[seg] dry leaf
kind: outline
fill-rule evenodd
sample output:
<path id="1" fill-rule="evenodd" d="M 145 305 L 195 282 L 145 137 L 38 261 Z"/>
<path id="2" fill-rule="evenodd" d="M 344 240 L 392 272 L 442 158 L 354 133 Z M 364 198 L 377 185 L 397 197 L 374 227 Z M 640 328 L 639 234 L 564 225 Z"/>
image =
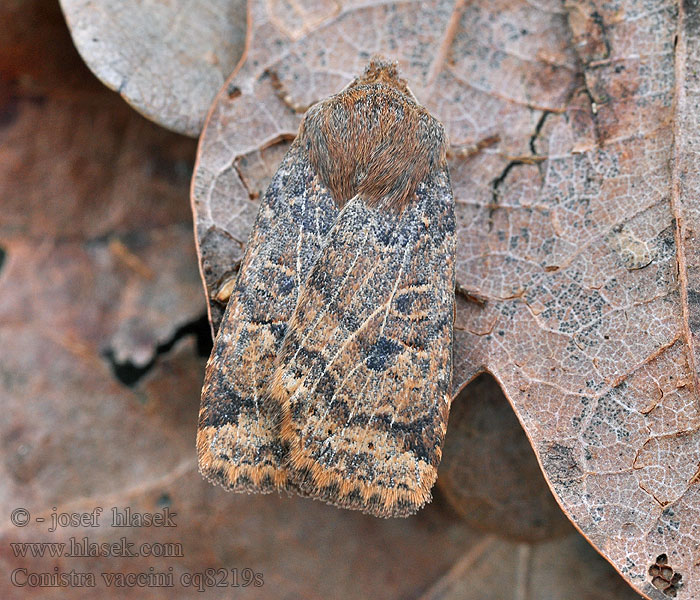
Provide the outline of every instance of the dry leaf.
<path id="1" fill-rule="evenodd" d="M 146 117 L 167 128 L 191 136 L 199 135 L 208 108 L 213 98 L 240 58 L 244 49 L 246 25 L 246 0 L 157 1 L 113 0 L 61 0 L 61 5 L 77 48 L 90 69 L 109 88 L 119 92 L 126 101 Z"/>
<path id="2" fill-rule="evenodd" d="M 452 404 L 449 423 L 437 485 L 448 501 L 469 525 L 475 528 L 517 541 L 534 542 L 555 538 L 571 532 L 571 526 L 554 499 L 544 480 L 531 447 L 507 400 L 495 380 L 487 374 L 482 374 L 465 387 Z"/>
<path id="3" fill-rule="evenodd" d="M 209 298 L 214 298 L 235 272 L 249 230 L 257 211 L 257 198 L 266 181 L 258 175 L 275 171 L 280 141 L 295 136 L 300 119 L 299 109 L 336 92 L 363 70 L 369 56 L 380 52 L 399 60 L 403 74 L 422 103 L 445 123 L 453 146 L 469 146 L 498 133 L 502 142 L 474 160 L 453 166 L 453 187 L 461 197 L 463 219 L 494 198 L 490 173 L 501 175 L 515 157 L 532 155 L 531 142 L 546 111 L 562 111 L 576 84 L 576 58 L 568 46 L 566 16 L 552 0 L 550 13 L 516 0 L 476 3 L 465 8 L 450 2 L 421 3 L 418 11 L 415 6 L 393 3 L 326 5 L 289 15 L 276 3 L 251 3 L 252 23 L 246 57 L 216 99 L 202 141 L 192 189 L 203 269 Z M 221 303 L 212 304 L 212 320 L 216 327 L 221 316 Z M 495 49 L 506 36 L 510 40 L 503 51 Z M 250 163 L 267 163 L 249 174 Z M 463 263 L 466 248 L 459 249 Z M 464 186 L 471 185 L 467 197 Z"/>
<path id="4" fill-rule="evenodd" d="M 189 221 L 189 210 L 181 190 L 188 185 L 196 146 L 194 141 L 172 134 L 136 115 L 114 94 L 109 92 L 87 73 L 66 32 L 62 16 L 52 5 L 37 1 L 13 0 L 3 4 L 0 25 L 0 136 L 0 194 L 3 210 L 0 219 L 0 234 L 4 241 L 13 236 L 30 237 L 39 241 L 52 237 L 63 239 L 95 239 L 110 233 L 121 233 L 144 227 L 159 227 Z M 129 174 L 116 178 L 115 172 Z"/>
<path id="5" fill-rule="evenodd" d="M 202 598 L 200 591 L 180 586 L 181 575 L 215 569 L 252 569 L 263 574 L 263 587 L 209 589 L 206 598 L 370 598 L 417 598 L 459 571 L 470 551 L 489 548 L 493 541 L 470 529 L 445 504 L 435 503 L 410 520 L 380 520 L 299 498 L 231 495 L 206 483 L 196 471 L 194 438 L 204 360 L 192 330 L 181 320 L 204 310 L 186 205 L 188 165 L 194 152 L 194 142 L 160 130 L 131 111 L 115 95 L 97 84 L 74 52 L 57 5 L 25 0 L 0 7 L 0 71 L 3 83 L 0 111 L 2 189 L 5 202 L 1 219 L 0 284 L 0 392 L 4 411 L 0 426 L 0 512 L 6 517 L 0 528 L 1 598 L 86 598 Z M 67 542 L 71 539 L 114 544 L 122 537 L 137 546 L 142 543 L 181 544 L 181 557 L 14 557 L 11 542 Z M 8 518 L 12 509 L 25 506 L 34 518 L 58 512 L 90 511 L 100 505 L 106 513 L 99 528 L 70 527 L 48 534 L 48 522 L 13 528 Z M 53 574 L 55 569 L 96 574 L 98 588 L 18 588 L 8 578 L 14 569 Z M 108 523 L 111 506 L 139 511 L 170 510 L 178 527 L 111 528 Z M 147 572 L 150 566 L 158 573 L 173 568 L 175 588 L 107 588 L 99 574 Z M 615 575 L 592 551 L 585 555 L 559 545 L 552 568 L 576 568 L 588 581 Z M 156 360 L 125 386 L 104 351 L 111 350 L 136 363 L 148 347 Z M 552 598 L 568 598 L 572 583 L 559 573 L 548 575 Z M 246 164 L 249 182 L 264 181 L 266 160 Z M 96 141 L 83 133 L 92 129 Z"/>
<path id="6" fill-rule="evenodd" d="M 162 474 L 193 453 L 191 439 L 176 438 L 181 454 L 173 452 L 171 433 L 146 421 L 140 393 L 126 388 L 112 373 L 116 368 L 145 367 L 157 361 L 159 349 L 187 337 L 204 312 L 191 237 L 186 190 L 195 149 L 194 141 L 168 133 L 134 113 L 89 74 L 72 46 L 58 7 L 37 1 L 11 3 L 0 10 L 1 137 L 4 151 L 0 155 L 0 193 L 4 201 L 0 229 L 0 385 L 5 417 L 2 422 L 2 509 L 5 515 L 22 503 L 45 507 L 98 493 L 109 493 Z M 192 368 L 202 368 L 200 358 Z"/>
<path id="7" fill-rule="evenodd" d="M 303 107 L 343 87 L 376 51 L 397 59 L 419 100 L 444 122 L 454 145 L 470 147 L 497 135 L 499 142 L 451 164 L 459 230 L 457 265 L 459 291 L 455 347 L 454 391 L 484 369 L 494 374 L 513 405 L 553 490 L 572 521 L 636 589 L 650 599 L 669 597 L 655 587 L 648 569 L 665 553 L 672 568 L 683 576 L 678 598 L 700 596 L 700 538 L 694 528 L 700 517 L 700 441 L 695 340 L 700 260 L 696 240 L 700 217 L 694 191 L 697 186 L 698 52 L 700 15 L 694 2 L 558 0 L 477 2 L 385 3 L 319 3 L 291 13 L 275 2 L 254 2 L 247 58 L 217 96 L 201 141 L 192 189 L 201 263 L 215 327 L 225 299 L 256 210 L 259 176 L 247 174 L 241 163 L 265 163 L 279 141 L 295 134 Z"/>
<path id="8" fill-rule="evenodd" d="M 517 600 L 521 599 L 592 600 L 631 600 L 639 598 L 609 566 L 602 561 L 580 535 L 574 533 L 562 539 L 538 544 L 515 543 L 507 542 L 490 536 L 473 545 L 445 576 L 424 594 L 419 600 Z"/>

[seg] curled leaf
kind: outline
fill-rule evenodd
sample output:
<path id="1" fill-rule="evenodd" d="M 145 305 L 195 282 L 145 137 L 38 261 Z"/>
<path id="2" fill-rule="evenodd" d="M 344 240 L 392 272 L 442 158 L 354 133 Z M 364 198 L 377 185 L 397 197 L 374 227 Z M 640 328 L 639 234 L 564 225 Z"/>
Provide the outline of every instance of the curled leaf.
<path id="1" fill-rule="evenodd" d="M 193 201 L 203 272 L 215 328 L 224 306 L 215 297 L 235 274 L 261 186 L 251 184 L 239 161 L 259 161 L 261 154 L 296 132 L 301 109 L 344 86 L 375 51 L 396 59 L 419 100 L 443 121 L 454 146 L 478 150 L 456 153 L 450 165 L 456 201 L 458 305 L 456 318 L 454 392 L 481 371 L 492 372 L 515 409 L 554 493 L 575 525 L 639 592 L 650 598 L 667 598 L 649 576 L 649 568 L 663 552 L 682 579 L 679 598 L 700 595 L 699 543 L 693 529 L 700 513 L 700 421 L 696 339 L 700 326 L 698 315 L 700 256 L 695 239 L 700 223 L 697 206 L 698 84 L 699 16 L 695 3 L 666 0 L 649 5 L 639 0 L 497 1 L 435 2 L 416 5 L 339 3 L 292 15 L 275 10 L 274 3 L 253 3 L 248 56 L 217 97 L 203 135 L 193 183 Z"/>
<path id="2" fill-rule="evenodd" d="M 121 0 L 61 0 L 61 5 L 77 48 L 90 69 L 108 87 L 120 93 L 125 100 L 146 117 L 174 131 L 196 137 L 199 133 L 212 98 L 232 71 L 243 53 L 246 27 L 246 2 L 242 0 L 189 1 L 177 0 L 172 2 Z"/>

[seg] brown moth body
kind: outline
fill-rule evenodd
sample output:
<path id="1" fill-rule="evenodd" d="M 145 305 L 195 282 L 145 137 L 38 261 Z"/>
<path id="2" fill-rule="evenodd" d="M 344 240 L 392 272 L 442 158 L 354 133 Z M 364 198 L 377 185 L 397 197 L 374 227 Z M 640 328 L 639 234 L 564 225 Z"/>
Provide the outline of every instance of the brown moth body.
<path id="1" fill-rule="evenodd" d="M 204 475 L 230 489 L 253 491 L 285 490 L 380 516 L 406 516 L 428 502 L 439 464 L 449 409 L 454 288 L 455 227 L 452 195 L 446 163 L 446 142 L 442 125 L 418 104 L 393 64 L 374 59 L 362 75 L 340 93 L 309 108 L 297 137 L 265 195 L 207 368 L 198 433 L 199 464 Z"/>
<path id="2" fill-rule="evenodd" d="M 364 76 L 354 81 L 345 91 L 311 107 L 302 122 L 300 137 L 307 147 L 311 164 L 341 208 L 356 194 L 361 194 L 369 205 L 374 206 L 380 202 L 401 211 L 413 195 L 418 184 L 431 173 L 445 164 L 447 146 L 442 125 L 414 100 L 404 81 L 400 79 L 394 64 L 371 63 Z"/>

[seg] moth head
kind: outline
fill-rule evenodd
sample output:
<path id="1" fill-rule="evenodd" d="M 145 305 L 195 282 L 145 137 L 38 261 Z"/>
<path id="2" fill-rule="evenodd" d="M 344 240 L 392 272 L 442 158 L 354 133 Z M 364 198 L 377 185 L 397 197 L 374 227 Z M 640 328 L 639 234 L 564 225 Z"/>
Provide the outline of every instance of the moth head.
<path id="1" fill-rule="evenodd" d="M 399 78 L 397 64 L 374 57 L 363 73 L 342 91 L 312 106 L 307 112 L 300 127 L 300 139 L 307 149 L 311 165 L 323 184 L 327 187 L 339 207 L 356 195 L 360 195 L 369 206 L 383 206 L 400 212 L 412 200 L 418 185 L 438 169 L 445 166 L 447 143 L 443 126 L 418 103 L 403 79 Z"/>
<path id="2" fill-rule="evenodd" d="M 418 103 L 417 99 L 408 86 L 405 80 L 399 76 L 398 61 L 390 61 L 379 55 L 376 55 L 371 58 L 362 75 L 354 79 L 345 89 L 349 89 L 365 85 L 382 84 L 389 86 L 395 89 L 405 95 L 413 101 Z"/>

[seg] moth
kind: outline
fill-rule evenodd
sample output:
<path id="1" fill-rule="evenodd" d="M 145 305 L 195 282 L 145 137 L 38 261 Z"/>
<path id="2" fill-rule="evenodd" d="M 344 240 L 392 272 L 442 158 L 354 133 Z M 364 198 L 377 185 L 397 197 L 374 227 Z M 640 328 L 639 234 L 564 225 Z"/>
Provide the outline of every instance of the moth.
<path id="1" fill-rule="evenodd" d="M 394 64 L 374 57 L 363 74 L 338 93 L 312 106 L 304 115 L 299 132 L 264 195 L 205 373 L 197 438 L 199 469 L 206 478 L 230 490 L 264 493 L 283 490 L 382 517 L 410 515 L 429 502 L 441 455 L 450 405 L 455 282 L 455 229 L 454 204 L 446 159 L 447 143 L 443 125 L 418 103 Z"/>

